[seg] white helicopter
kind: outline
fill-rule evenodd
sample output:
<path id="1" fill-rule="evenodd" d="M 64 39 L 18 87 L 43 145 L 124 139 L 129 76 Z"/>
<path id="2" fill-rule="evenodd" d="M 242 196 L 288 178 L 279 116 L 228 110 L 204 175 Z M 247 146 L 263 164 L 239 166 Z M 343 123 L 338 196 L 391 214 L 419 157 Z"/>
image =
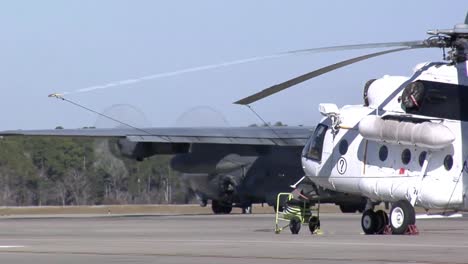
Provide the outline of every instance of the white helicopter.
<path id="1" fill-rule="evenodd" d="M 334 104 L 319 104 L 319 112 L 325 116 L 320 122 L 305 147 L 302 156 L 302 163 L 306 176 L 321 188 L 341 192 L 362 195 L 368 198 L 366 209 L 363 213 L 361 223 L 363 231 L 367 234 L 410 234 L 418 232 L 415 223 L 415 206 L 430 209 L 439 209 L 457 211 L 468 210 L 468 64 L 468 13 L 464 24 L 457 24 L 453 29 L 428 31 L 430 37 L 423 41 L 392 43 L 403 47 L 362 56 L 334 64 L 303 75 L 266 89 L 236 102 L 238 104 L 247 105 L 299 83 L 344 66 L 376 56 L 408 49 L 437 47 L 444 49 L 444 58 L 447 62 L 418 64 L 412 77 L 388 76 L 367 82 L 364 88 L 364 104 L 344 106 L 340 109 Z M 374 211 L 374 206 L 382 202 L 391 203 L 390 218 L 384 210 Z M 446 57 L 445 48 L 450 49 Z"/>

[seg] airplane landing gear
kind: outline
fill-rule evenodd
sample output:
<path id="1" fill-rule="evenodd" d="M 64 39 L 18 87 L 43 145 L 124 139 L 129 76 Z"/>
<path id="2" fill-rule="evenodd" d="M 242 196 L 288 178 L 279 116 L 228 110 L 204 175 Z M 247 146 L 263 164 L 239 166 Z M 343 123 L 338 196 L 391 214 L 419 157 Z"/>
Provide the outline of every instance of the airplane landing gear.
<path id="1" fill-rule="evenodd" d="M 230 206 L 219 201 L 213 200 L 212 201 L 212 210 L 214 214 L 227 214 L 231 213 L 232 209 L 232 205 Z"/>
<path id="2" fill-rule="evenodd" d="M 372 209 L 367 209 L 363 214 L 361 220 L 361 225 L 363 230 L 365 234 L 406 234 L 413 235 L 419 233 L 415 224 L 415 214 L 414 207 L 406 200 L 402 200 L 397 202 L 393 203 L 392 208 L 390 212 L 390 218 L 385 211 L 381 210 L 376 211 L 376 212 Z"/>
<path id="3" fill-rule="evenodd" d="M 242 207 L 242 214 L 252 214 L 252 205 L 247 205 L 249 206 Z"/>

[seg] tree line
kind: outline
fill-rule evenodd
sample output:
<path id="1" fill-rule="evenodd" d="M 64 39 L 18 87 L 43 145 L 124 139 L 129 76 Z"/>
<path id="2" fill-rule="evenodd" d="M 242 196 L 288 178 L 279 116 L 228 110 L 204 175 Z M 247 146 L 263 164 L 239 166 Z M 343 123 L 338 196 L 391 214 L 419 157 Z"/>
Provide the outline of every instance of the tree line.
<path id="1" fill-rule="evenodd" d="M 186 203 L 190 197 L 182 181 L 180 174 L 170 169 L 169 164 L 170 156 L 155 156 L 139 162 L 124 157 L 120 155 L 115 141 L 106 139 L 30 137 L 9 137 L 0 139 L 0 206 L 53 205 L 89 205 L 114 204 Z"/>

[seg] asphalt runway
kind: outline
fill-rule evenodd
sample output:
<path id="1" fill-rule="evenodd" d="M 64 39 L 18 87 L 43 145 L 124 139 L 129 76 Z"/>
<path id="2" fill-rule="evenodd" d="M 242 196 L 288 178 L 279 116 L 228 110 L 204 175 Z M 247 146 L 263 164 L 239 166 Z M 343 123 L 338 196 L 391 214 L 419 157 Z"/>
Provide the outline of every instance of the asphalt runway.
<path id="1" fill-rule="evenodd" d="M 270 264 L 283 263 L 421 263 L 468 263 L 468 223 L 465 218 L 438 220 L 417 220 L 421 234 L 416 236 L 362 235 L 360 225 L 360 214 L 322 214 L 321 219 L 324 235 L 310 235 L 307 226 L 303 226 L 299 235 L 291 235 L 288 229 L 278 234 L 274 234 L 274 215 L 255 215 L 250 215 L 122 216 L 60 217 L 13 218 L 0 217 L 0 263 L 68 263 L 184 263 L 266 263 Z"/>

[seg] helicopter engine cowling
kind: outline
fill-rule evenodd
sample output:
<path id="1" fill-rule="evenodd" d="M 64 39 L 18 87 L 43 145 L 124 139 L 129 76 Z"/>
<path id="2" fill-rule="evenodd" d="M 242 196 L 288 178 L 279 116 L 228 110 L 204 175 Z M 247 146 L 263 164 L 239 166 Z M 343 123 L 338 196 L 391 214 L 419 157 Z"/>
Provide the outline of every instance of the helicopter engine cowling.
<path id="1" fill-rule="evenodd" d="M 418 123 L 388 119 L 384 119 L 375 115 L 370 115 L 362 119 L 359 124 L 359 131 L 362 137 L 369 140 L 386 142 L 394 144 L 410 145 L 432 149 L 441 149 L 448 146 L 454 142 L 455 137 L 449 128 L 441 124 L 433 123 L 429 121 Z"/>

